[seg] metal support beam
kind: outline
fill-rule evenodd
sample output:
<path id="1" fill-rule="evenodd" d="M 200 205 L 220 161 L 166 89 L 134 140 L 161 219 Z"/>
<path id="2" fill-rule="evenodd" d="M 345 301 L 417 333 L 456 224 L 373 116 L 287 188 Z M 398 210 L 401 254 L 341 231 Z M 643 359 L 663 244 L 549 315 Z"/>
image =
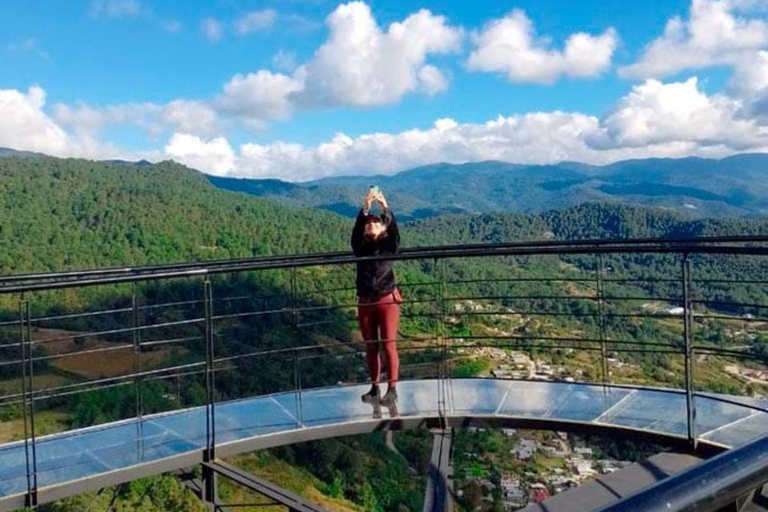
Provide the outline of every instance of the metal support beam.
<path id="1" fill-rule="evenodd" d="M 203 468 L 220 475 L 250 490 L 260 494 L 278 503 L 287 507 L 290 512 L 327 512 L 326 510 L 291 492 L 281 488 L 265 480 L 255 476 L 241 469 L 220 461 L 203 463 Z"/>
<path id="2" fill-rule="evenodd" d="M 217 474 L 209 467 L 203 464 L 202 468 L 201 497 L 202 501 L 215 510 L 216 506 L 218 503 L 218 481 Z"/>
<path id="3" fill-rule="evenodd" d="M 206 508 L 212 512 L 216 512 L 216 505 L 205 500 L 205 485 L 203 480 L 184 470 L 178 470 L 173 472 L 173 475 L 180 480 L 183 485 L 202 501 L 203 501 Z"/>
<path id="4" fill-rule="evenodd" d="M 440 430 L 434 432 L 432 451 L 424 503 L 423 512 L 453 512 L 453 468 L 451 460 L 452 442 L 452 430 Z"/>

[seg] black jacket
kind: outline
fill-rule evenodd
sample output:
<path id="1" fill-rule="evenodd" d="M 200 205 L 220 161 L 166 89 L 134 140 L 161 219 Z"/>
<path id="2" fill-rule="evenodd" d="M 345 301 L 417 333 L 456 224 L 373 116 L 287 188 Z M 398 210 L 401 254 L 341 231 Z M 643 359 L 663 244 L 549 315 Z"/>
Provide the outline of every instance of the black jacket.
<path id="1" fill-rule="evenodd" d="M 389 208 L 385 208 L 380 217 L 386 228 L 386 232 L 375 242 L 364 235 L 366 214 L 361 210 L 358 214 L 351 238 L 351 245 L 355 256 L 369 256 L 398 254 L 400 246 L 400 237 L 398 227 L 394 215 Z M 378 298 L 394 291 L 396 284 L 392 261 L 364 261 L 357 263 L 357 275 L 356 284 L 358 297 L 365 298 Z"/>

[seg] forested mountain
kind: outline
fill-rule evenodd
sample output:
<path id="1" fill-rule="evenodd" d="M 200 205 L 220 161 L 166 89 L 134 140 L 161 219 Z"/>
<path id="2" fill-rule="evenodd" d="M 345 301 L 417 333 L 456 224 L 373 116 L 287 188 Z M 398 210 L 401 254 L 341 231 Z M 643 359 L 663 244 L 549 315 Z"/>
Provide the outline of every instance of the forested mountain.
<path id="1" fill-rule="evenodd" d="M 655 208 L 599 203 L 586 203 L 572 208 L 549 211 L 537 214 L 503 213 L 446 215 L 417 221 L 409 224 L 412 240 L 415 245 L 449 244 L 456 243 L 493 243 L 550 239 L 568 240 L 610 238 L 685 238 L 732 235 L 768 235 L 768 218 L 698 219 L 680 213 Z"/>
<path id="2" fill-rule="evenodd" d="M 43 271 L 126 264 L 137 265 L 172 261 L 243 257 L 273 253 L 280 254 L 338 249 L 346 244 L 349 220 L 325 212 L 284 206 L 272 201 L 216 190 L 200 173 L 170 162 L 155 165 L 95 162 L 73 159 L 0 157 L 0 272 L 6 274 L 32 270 Z"/>
<path id="3" fill-rule="evenodd" d="M 390 176 L 328 178 L 300 184 L 288 183 L 277 180 L 256 180 L 210 177 L 211 182 L 218 187 L 277 199 L 290 204 L 310 205 L 345 215 L 354 214 L 362 192 L 371 184 L 378 184 L 393 197 L 397 196 L 402 218 L 424 218 L 449 213 L 484 213 L 504 211 L 536 212 L 572 206 L 587 202 L 604 202 L 667 207 L 697 217 L 747 215 L 760 215 L 768 212 L 768 154 L 744 154 L 718 160 L 696 158 L 631 160 L 604 166 L 593 166 L 568 162 L 555 165 L 519 165 L 493 161 L 458 165 L 438 164 L 421 167 Z"/>
<path id="4" fill-rule="evenodd" d="M 347 249 L 351 220 L 332 213 L 281 204 L 269 200 L 215 189 L 202 174 L 169 161 L 153 165 L 97 162 L 46 157 L 15 157 L 0 158 L 0 272 L 6 274 L 27 271 L 56 270 L 127 264 L 136 265 L 154 263 Z M 547 211 L 539 214 L 501 213 L 445 215 L 405 224 L 403 231 L 404 246 L 486 241 L 493 242 L 555 238 L 686 237 L 722 234 L 768 234 L 768 219 L 702 219 L 664 209 L 591 202 L 566 209 Z M 391 204 L 401 219 L 410 199 L 391 192 Z M 349 188 L 359 195 L 367 181 Z M 349 204 L 350 211 L 359 209 L 358 204 Z"/>

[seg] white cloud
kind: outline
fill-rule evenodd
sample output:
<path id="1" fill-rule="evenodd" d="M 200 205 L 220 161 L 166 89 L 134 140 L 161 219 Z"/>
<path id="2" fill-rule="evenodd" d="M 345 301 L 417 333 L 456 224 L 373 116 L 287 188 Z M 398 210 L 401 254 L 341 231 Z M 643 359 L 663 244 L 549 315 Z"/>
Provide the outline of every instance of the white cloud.
<path id="1" fill-rule="evenodd" d="M 721 157 L 734 151 L 722 146 L 703 147 L 691 142 L 660 142 L 641 147 L 593 147 L 589 141 L 603 132 L 599 118 L 578 113 L 556 112 L 540 112 L 516 116 L 502 117 L 483 123 L 461 124 L 452 119 L 440 119 L 428 130 L 415 129 L 397 133 L 377 133 L 351 137 L 339 133 L 329 141 L 313 147 L 280 142 L 269 144 L 244 144 L 240 147 L 236 168 L 231 175 L 264 178 L 269 177 L 295 181 L 303 181 L 322 177 L 347 174 L 363 175 L 392 174 L 412 167 L 440 162 L 459 163 L 495 160 L 527 164 L 550 164 L 568 160 L 592 163 L 606 163 L 629 158 L 660 157 L 676 157 L 696 154 Z M 763 146 L 768 147 L 768 138 Z"/>
<path id="2" fill-rule="evenodd" d="M 740 114 L 745 118 L 753 118 L 764 124 L 768 124 L 768 51 L 760 51 L 754 55 L 743 59 L 736 64 L 734 74 L 728 87 L 730 94 L 740 100 L 742 104 Z"/>
<path id="3" fill-rule="evenodd" d="M 273 55 L 271 61 L 275 68 L 281 71 L 288 72 L 293 72 L 297 67 L 296 53 L 291 52 L 287 52 L 281 49 Z"/>
<path id="4" fill-rule="evenodd" d="M 160 112 L 160 118 L 164 124 L 187 133 L 200 134 L 209 134 L 221 129 L 221 125 L 216 112 L 208 105 L 202 102 L 191 100 L 174 100 L 162 106 Z"/>
<path id="5" fill-rule="evenodd" d="M 759 17 L 749 17 L 760 12 L 759 5 L 764 4 L 764 0 L 693 0 L 688 19 L 674 17 L 667 22 L 663 35 L 651 42 L 645 49 L 639 61 L 620 70 L 621 75 L 629 77 L 662 77 L 685 70 L 696 69 L 723 64 L 734 64 L 745 59 L 753 58 L 757 51 L 768 46 L 768 21 Z"/>
<path id="6" fill-rule="evenodd" d="M 628 158 L 699 155 L 717 157 L 744 151 L 768 151 L 768 128 L 757 118 L 745 118 L 742 101 L 722 94 L 708 96 L 698 89 L 698 81 L 694 78 L 684 82 L 667 83 L 651 80 L 637 86 L 602 119 L 576 112 L 537 112 L 494 119 L 483 123 L 460 123 L 452 119 L 439 119 L 428 129 L 412 129 L 396 133 L 372 133 L 354 137 L 341 133 L 324 143 L 314 146 L 277 142 L 265 144 L 247 143 L 235 148 L 222 136 L 193 134 L 183 130 L 190 127 L 197 129 L 210 123 L 209 131 L 215 134 L 216 113 L 203 103 L 177 101 L 161 105 L 149 103 L 112 106 L 103 108 L 55 106 L 53 118 L 45 112 L 45 92 L 35 85 L 26 93 L 15 90 L 0 90 L 0 146 L 64 156 L 83 156 L 93 158 L 170 158 L 212 174 L 304 180 L 340 174 L 390 174 L 414 166 L 438 162 L 460 163 L 492 159 L 523 163 L 551 163 L 568 160 L 596 163 L 605 163 Z M 177 129 L 162 151 L 127 152 L 101 141 L 97 136 L 104 127 L 118 123 L 158 125 L 162 130 Z"/>
<path id="7" fill-rule="evenodd" d="M 603 131 L 590 139 L 593 145 L 598 148 L 617 147 L 642 147 L 655 144 L 677 142 L 695 143 L 700 146 L 725 146 L 735 151 L 747 149 L 765 144 L 768 131 L 760 127 L 754 120 L 739 118 L 740 102 L 724 95 L 708 96 L 698 88 L 698 79 L 694 77 L 682 82 L 665 84 L 653 79 L 635 87 L 628 95 L 620 100 L 612 111 L 603 121 Z"/>
<path id="8" fill-rule="evenodd" d="M 140 3 L 135 0 L 92 0 L 90 7 L 90 13 L 93 18 L 129 18 L 138 17 L 142 12 L 142 7 Z"/>
<path id="9" fill-rule="evenodd" d="M 97 158 L 117 158 L 122 154 L 110 144 L 100 142 L 86 133 L 69 133 L 45 112 L 46 92 L 38 86 L 32 86 L 26 93 L 13 89 L 0 90 L 0 146 L 19 150 L 34 151 L 56 156 L 75 156 Z"/>
<path id="10" fill-rule="evenodd" d="M 291 94 L 301 89 L 301 83 L 296 79 L 283 74 L 262 70 L 248 75 L 236 75 L 225 84 L 222 93 L 216 102 L 220 109 L 235 117 L 257 121 L 262 121 L 266 119 L 281 119 L 289 116 L 292 108 L 289 98 Z"/>
<path id="11" fill-rule="evenodd" d="M 173 135 L 164 150 L 166 154 L 181 163 L 214 175 L 225 175 L 231 172 L 235 166 L 235 156 L 234 152 L 226 139 L 222 137 L 218 137 L 207 140 L 188 134 L 178 133 Z"/>
<path id="12" fill-rule="evenodd" d="M 201 21 L 200 29 L 206 38 L 210 43 L 215 43 L 219 41 L 223 36 L 223 26 L 221 22 L 214 18 L 208 17 Z"/>
<path id="13" fill-rule="evenodd" d="M 446 90 L 449 87 L 446 79 L 441 71 L 432 65 L 425 65 L 418 71 L 418 79 L 421 89 L 425 91 L 428 95 L 433 95 Z"/>
<path id="14" fill-rule="evenodd" d="M 248 143 L 234 147 L 224 136 L 236 122 L 248 128 L 263 128 L 268 121 L 287 118 L 298 110 L 344 106 L 367 106 L 394 103 L 408 93 L 435 94 L 448 88 L 448 77 L 429 57 L 461 49 L 463 30 L 450 26 L 445 18 L 423 10 L 387 27 L 380 27 L 365 3 L 353 2 L 338 6 L 328 18 L 329 37 L 306 64 L 296 66 L 293 56 L 274 57 L 286 68 L 285 73 L 264 70 L 232 76 L 216 97 L 202 100 L 177 100 L 162 104 L 148 102 L 101 106 L 59 104 L 46 110 L 44 90 L 33 86 L 27 93 L 0 89 L 0 145 L 64 156 L 89 156 L 126 155 L 99 139 L 112 126 L 140 127 L 154 139 L 169 139 L 165 148 L 141 153 L 152 158 L 170 157 L 209 173 L 302 180 L 347 173 L 363 174 L 392 173 L 414 166 L 442 161 L 456 163 L 493 159 L 524 163 L 550 163 L 569 160 L 597 163 L 654 156 L 722 156 L 742 151 L 768 151 L 768 52 L 752 48 L 737 35 L 740 50 L 729 55 L 736 74 L 724 92 L 707 96 L 696 78 L 667 83 L 654 79 L 645 80 L 616 102 L 603 118 L 572 112 L 537 112 L 494 119 L 483 123 L 462 123 L 450 118 L 437 120 L 431 127 L 392 133 L 374 133 L 352 136 L 340 132 L 322 144 L 310 146 L 286 142 Z M 594 75 L 609 67 L 617 38 L 611 28 L 599 36 L 572 34 L 560 51 L 538 37 L 522 11 L 514 11 L 508 16 L 487 24 L 475 38 L 477 46 L 467 65 L 502 71 L 515 80 L 545 82 L 561 77 Z M 718 0 L 729 5 L 726 15 L 754 0 Z M 759 26 L 736 19 L 736 26 L 759 34 Z M 695 9 L 718 1 L 695 0 Z M 215 21 L 220 38 L 223 30 L 219 21 Z"/>
<path id="15" fill-rule="evenodd" d="M 391 174 L 411 167 L 438 162 L 460 163 L 487 160 L 499 160 L 518 163 L 545 164 L 568 160 L 599 164 L 630 158 L 699 156 L 718 157 L 745 151 L 768 151 L 768 129 L 757 120 L 742 117 L 742 101 L 723 94 L 709 96 L 700 90 L 696 77 L 683 82 L 664 83 L 651 79 L 637 86 L 602 119 L 576 112 L 537 112 L 494 119 L 483 123 L 460 123 L 452 119 L 439 119 L 429 129 L 412 129 L 397 133 L 372 133 L 354 137 L 341 133 L 316 147 L 282 142 L 265 144 L 247 143 L 240 146 L 231 166 L 228 154 L 220 158 L 227 162 L 228 174 L 251 177 L 273 177 L 298 181 L 343 174 Z"/>
<path id="16" fill-rule="evenodd" d="M 447 79 L 437 67 L 426 63 L 427 55 L 458 50 L 462 36 L 461 30 L 449 26 L 444 18 L 423 10 L 411 15 L 402 22 L 392 23 L 385 32 L 379 28 L 368 6 L 360 1 L 338 6 L 328 18 L 330 33 L 328 41 L 320 47 L 309 62 L 297 67 L 293 55 L 279 52 L 274 59 L 282 68 L 296 68 L 291 75 L 264 70 L 253 73 L 235 75 L 224 85 L 222 93 L 214 101 L 215 106 L 227 115 L 238 118 L 250 127 L 263 128 L 266 121 L 273 119 L 284 119 L 297 109 L 377 105 L 395 102 L 408 92 L 419 91 L 432 95 L 447 89 Z"/>
<path id="17" fill-rule="evenodd" d="M 267 30 L 273 26 L 278 16 L 277 11 L 270 8 L 248 12 L 236 20 L 234 26 L 236 34 L 243 36 L 253 33 Z"/>
<path id="18" fill-rule="evenodd" d="M 92 133 L 110 125 L 135 125 L 156 136 L 168 129 L 189 135 L 210 136 L 222 125 L 221 119 L 235 119 L 248 129 L 264 129 L 268 121 L 284 119 L 301 109 L 329 108 L 336 106 L 367 106 L 393 103 L 412 91 L 432 96 L 447 89 L 448 80 L 445 74 L 434 65 L 426 62 L 429 55 L 458 51 L 463 37 L 461 29 L 449 26 L 446 19 L 423 10 L 390 25 L 385 31 L 378 26 L 368 6 L 360 1 L 337 6 L 327 20 L 330 31 L 329 38 L 308 62 L 298 65 L 294 54 L 279 51 L 273 58 L 273 64 L 286 73 L 263 70 L 245 74 L 237 74 L 224 84 L 220 95 L 204 101 L 178 100 L 166 105 L 151 103 L 132 103 L 102 107 L 58 105 L 55 110 L 58 121 L 81 133 Z M 234 29 L 242 35 L 271 26 L 279 16 L 272 8 L 250 12 L 235 22 Z M 210 42 L 215 43 L 224 36 L 224 24 L 215 18 L 205 18 L 199 28 Z"/>
<path id="19" fill-rule="evenodd" d="M 731 82 L 731 89 L 741 96 L 746 96 L 755 93 L 760 93 L 768 90 L 768 51 L 761 51 L 749 56 L 753 58 L 739 62 L 736 67 L 734 75 Z"/>
<path id="20" fill-rule="evenodd" d="M 498 118 L 483 124 L 460 124 L 451 119 L 440 119 L 428 130 L 413 129 L 398 133 L 374 133 L 354 138 L 339 133 L 328 142 L 309 148 L 294 144 L 277 143 L 265 145 L 243 144 L 238 168 L 244 173 L 260 177 L 275 176 L 291 180 L 305 180 L 319 177 L 349 173 L 369 175 L 384 173 L 389 174 L 414 166 L 437 162 L 462 162 L 492 159 L 532 163 L 559 161 L 575 153 L 588 151 L 578 134 L 596 129 L 598 120 L 589 116 L 556 112 Z"/>
<path id="21" fill-rule="evenodd" d="M 407 93 L 422 89 L 432 92 L 444 87 L 444 80 L 437 69 L 425 62 L 429 55 L 458 51 L 462 38 L 462 30 L 449 26 L 445 17 L 433 15 L 429 10 L 421 10 L 402 21 L 393 23 L 384 31 L 378 25 L 372 14 L 369 6 L 362 2 L 351 2 L 339 6 L 327 19 L 330 37 L 317 51 L 311 61 L 299 69 L 296 77 L 305 84 L 304 89 L 294 95 L 296 102 L 304 107 L 313 108 L 343 105 L 354 106 L 367 106 L 394 103 Z"/>
<path id="22" fill-rule="evenodd" d="M 39 87 L 33 86 L 24 94 L 16 90 L 0 90 L 0 147 L 7 147 L 48 153 L 58 155 L 64 154 L 70 143 L 68 136 L 61 128 L 42 111 L 45 101 L 45 91 Z"/>
<path id="23" fill-rule="evenodd" d="M 223 126 L 215 110 L 206 103 L 193 100 L 175 100 L 165 104 L 147 103 L 130 103 L 95 107 L 85 104 L 74 106 L 60 104 L 54 105 L 53 114 L 58 123 L 80 134 L 94 136 L 106 127 L 123 126 L 137 126 L 152 136 L 160 135 L 165 131 L 178 131 L 200 135 L 210 135 L 221 130 Z"/>
<path id="24" fill-rule="evenodd" d="M 614 29 L 610 28 L 600 35 L 595 36 L 584 33 L 575 33 L 568 38 L 563 51 L 552 49 L 550 40 L 537 37 L 532 22 L 522 10 L 516 9 L 505 17 L 491 21 L 472 39 L 476 47 L 469 57 L 467 63 L 468 69 L 475 71 L 498 72 L 505 73 L 509 80 L 513 82 L 551 83 L 562 76 L 579 77 L 591 77 L 596 76 L 608 69 L 619 38 Z"/>

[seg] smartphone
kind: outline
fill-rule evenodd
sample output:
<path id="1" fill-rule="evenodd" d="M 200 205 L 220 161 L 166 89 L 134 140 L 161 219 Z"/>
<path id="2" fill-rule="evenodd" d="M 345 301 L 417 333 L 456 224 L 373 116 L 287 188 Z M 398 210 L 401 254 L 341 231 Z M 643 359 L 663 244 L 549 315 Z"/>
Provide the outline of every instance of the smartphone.
<path id="1" fill-rule="evenodd" d="M 375 185 L 371 185 L 369 191 L 372 193 L 380 194 L 381 192 L 380 188 L 379 187 Z"/>

